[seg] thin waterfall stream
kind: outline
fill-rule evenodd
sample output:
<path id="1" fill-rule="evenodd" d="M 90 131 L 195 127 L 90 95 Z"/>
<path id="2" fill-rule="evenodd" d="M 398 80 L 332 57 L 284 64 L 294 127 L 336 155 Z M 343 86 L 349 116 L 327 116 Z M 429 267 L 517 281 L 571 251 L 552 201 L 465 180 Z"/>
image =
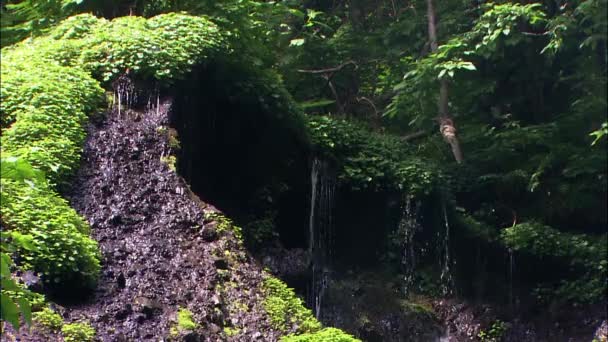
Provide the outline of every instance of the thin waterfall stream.
<path id="1" fill-rule="evenodd" d="M 312 267 L 312 279 L 309 294 L 309 303 L 312 308 L 316 318 L 321 319 L 322 313 L 322 301 L 329 281 L 331 266 L 331 257 L 333 254 L 333 211 L 335 191 L 335 179 L 331 173 L 327 162 L 315 158 L 312 163 L 311 170 L 311 200 L 309 228 L 309 253 L 311 257 Z"/>
<path id="2" fill-rule="evenodd" d="M 453 281 L 450 266 L 451 261 L 450 254 L 450 242 L 449 238 L 450 232 L 450 227 L 445 200 L 442 205 L 443 220 L 445 229 L 442 241 L 442 250 L 440 254 L 442 257 L 440 261 L 441 265 L 441 273 L 440 278 L 442 289 L 443 295 L 451 295 L 453 288 Z"/>
<path id="3" fill-rule="evenodd" d="M 398 227 L 398 233 L 402 242 L 402 251 L 401 262 L 404 274 L 404 293 L 408 294 L 413 283 L 416 263 L 416 252 L 414 244 L 414 238 L 417 232 L 423 229 L 418 220 L 418 216 L 421 204 L 417 200 L 413 205 L 413 196 L 406 195 L 403 200 L 401 218 Z"/>

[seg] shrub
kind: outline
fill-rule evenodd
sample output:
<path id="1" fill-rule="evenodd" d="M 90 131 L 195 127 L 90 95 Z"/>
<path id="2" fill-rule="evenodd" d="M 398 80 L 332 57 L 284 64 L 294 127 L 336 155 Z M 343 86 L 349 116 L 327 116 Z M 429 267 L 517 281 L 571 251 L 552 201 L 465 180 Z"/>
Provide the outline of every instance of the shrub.
<path id="1" fill-rule="evenodd" d="M 89 325 L 91 324 L 84 322 L 80 322 L 78 323 L 74 323 L 66 324 L 62 327 L 61 331 L 65 342 L 92 342 L 94 339 L 96 333 L 94 328 Z"/>
<path id="2" fill-rule="evenodd" d="M 364 126 L 341 119 L 336 119 L 324 116 L 314 116 L 308 118 L 308 124 L 311 134 L 311 139 L 314 147 L 321 156 L 334 160 L 338 166 L 338 178 L 342 184 L 356 190 L 401 190 L 413 195 L 430 194 L 441 182 L 442 176 L 438 167 L 430 162 L 416 157 L 408 145 L 402 142 L 399 137 L 371 132 Z"/>
<path id="3" fill-rule="evenodd" d="M 503 230 L 501 236 L 503 243 L 514 250 L 540 257 L 551 257 L 568 263 L 571 268 L 581 273 L 577 279 L 570 281 L 564 279 L 554 289 L 540 288 L 536 290 L 538 298 L 554 296 L 571 300 L 575 302 L 593 302 L 602 298 L 605 294 L 605 281 L 608 270 L 608 262 L 605 258 L 608 251 L 607 235 L 596 236 L 595 238 L 581 234 L 566 233 L 534 221 L 519 224 Z"/>
<path id="4" fill-rule="evenodd" d="M 63 318 L 57 313 L 47 307 L 40 311 L 36 312 L 32 314 L 33 320 L 35 323 L 49 329 L 49 330 L 56 331 L 60 330 L 63 325 Z"/>

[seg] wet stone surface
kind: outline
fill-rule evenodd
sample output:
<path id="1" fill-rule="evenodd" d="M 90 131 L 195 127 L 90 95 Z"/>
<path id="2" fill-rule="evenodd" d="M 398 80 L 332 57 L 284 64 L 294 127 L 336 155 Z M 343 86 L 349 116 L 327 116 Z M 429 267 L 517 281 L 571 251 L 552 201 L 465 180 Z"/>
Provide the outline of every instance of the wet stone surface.
<path id="1" fill-rule="evenodd" d="M 204 221 L 204 210 L 217 211 L 211 206 L 195 202 L 189 194 L 187 184 L 160 159 L 170 153 L 166 135 L 159 127 L 167 127 L 171 101 L 161 101 L 159 110 L 153 109 L 135 116 L 127 114 L 109 113 L 107 119 L 89 126 L 89 137 L 84 148 L 81 168 L 74 182 L 69 197 L 71 204 L 91 225 L 93 238 L 98 241 L 102 256 L 102 270 L 96 291 L 83 303 L 66 306 L 62 314 L 69 321 L 88 320 L 96 330 L 99 341 L 130 341 L 161 340 L 170 335 L 170 329 L 176 325 L 176 312 L 181 307 L 188 307 L 199 327 L 194 331 L 181 332 L 176 340 L 191 341 L 277 341 L 280 334 L 271 328 L 268 318 L 262 306 L 262 268 L 251 261 L 241 245 L 230 233 L 218 234 L 213 223 Z M 34 329 L 31 333 L 23 332 L 15 339 L 26 341 L 46 341 L 59 339 L 55 334 L 44 334 Z M 229 338 L 222 333 L 225 326 L 238 327 L 238 334 Z M 215 257 L 226 251 L 240 257 L 229 260 Z M 218 269 L 224 272 L 218 277 Z"/>

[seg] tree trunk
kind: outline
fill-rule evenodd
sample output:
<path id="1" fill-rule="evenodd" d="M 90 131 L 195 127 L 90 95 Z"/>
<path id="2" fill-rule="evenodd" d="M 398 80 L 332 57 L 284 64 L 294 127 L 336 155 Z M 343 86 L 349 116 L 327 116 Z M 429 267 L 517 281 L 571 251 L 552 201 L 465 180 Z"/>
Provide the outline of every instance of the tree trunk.
<path id="1" fill-rule="evenodd" d="M 455 160 L 460 164 L 463 160 L 462 151 L 461 151 L 456 133 L 456 129 L 453 121 L 449 113 L 448 104 L 448 82 L 446 78 L 442 78 L 440 81 L 440 91 L 438 105 L 439 116 L 438 117 L 440 131 L 444 139 L 451 147 Z M 433 0 L 427 0 L 428 33 L 431 52 L 437 51 L 438 47 L 436 29 L 436 23 L 435 12 L 433 4 Z"/>

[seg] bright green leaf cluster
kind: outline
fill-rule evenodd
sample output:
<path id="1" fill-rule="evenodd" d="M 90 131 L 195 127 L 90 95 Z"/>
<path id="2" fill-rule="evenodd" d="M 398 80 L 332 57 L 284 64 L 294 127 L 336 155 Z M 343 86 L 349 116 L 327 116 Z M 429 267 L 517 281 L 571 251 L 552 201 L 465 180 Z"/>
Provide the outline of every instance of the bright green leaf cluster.
<path id="1" fill-rule="evenodd" d="M 84 322 L 77 323 L 72 323 L 63 325 L 61 329 L 62 334 L 65 342 L 91 342 L 94 340 L 96 332 L 94 328 L 88 323 Z"/>
<path id="2" fill-rule="evenodd" d="M 59 331 L 63 325 L 63 318 L 57 313 L 51 309 L 47 307 L 40 311 L 33 313 L 33 321 L 37 324 L 46 328 L 53 331 Z"/>
<path id="3" fill-rule="evenodd" d="M 345 333 L 341 330 L 334 328 L 326 328 L 314 333 L 310 333 L 299 335 L 289 335 L 280 339 L 281 342 L 360 342 L 360 340 L 353 337 Z"/>
<path id="4" fill-rule="evenodd" d="M 263 288 L 266 296 L 263 302 L 264 307 L 272 323 L 274 328 L 287 333 L 291 327 L 295 326 L 298 333 L 309 333 L 314 332 L 320 329 L 321 325 L 315 318 L 310 310 L 305 307 L 301 299 L 297 297 L 293 290 L 280 280 L 271 276 L 264 278 Z"/>

